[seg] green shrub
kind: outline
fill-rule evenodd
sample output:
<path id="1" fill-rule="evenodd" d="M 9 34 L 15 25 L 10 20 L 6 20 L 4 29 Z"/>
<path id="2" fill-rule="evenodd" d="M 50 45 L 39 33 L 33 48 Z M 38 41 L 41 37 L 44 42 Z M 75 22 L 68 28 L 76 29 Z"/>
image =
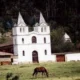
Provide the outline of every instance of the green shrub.
<path id="1" fill-rule="evenodd" d="M 5 43 L 6 42 L 6 38 L 5 37 L 1 37 L 0 40 L 0 44 Z"/>
<path id="2" fill-rule="evenodd" d="M 71 42 L 65 42 L 62 47 L 62 51 L 65 52 L 73 51 L 74 48 L 74 44 Z"/>

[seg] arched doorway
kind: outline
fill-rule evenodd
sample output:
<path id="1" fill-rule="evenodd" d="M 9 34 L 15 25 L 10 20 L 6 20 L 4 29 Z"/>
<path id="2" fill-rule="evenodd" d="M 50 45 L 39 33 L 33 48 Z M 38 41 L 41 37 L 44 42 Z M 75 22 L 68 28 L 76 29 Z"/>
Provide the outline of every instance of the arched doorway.
<path id="1" fill-rule="evenodd" d="M 38 52 L 37 51 L 33 51 L 32 54 L 32 59 L 33 63 L 38 63 L 39 62 L 38 59 Z"/>

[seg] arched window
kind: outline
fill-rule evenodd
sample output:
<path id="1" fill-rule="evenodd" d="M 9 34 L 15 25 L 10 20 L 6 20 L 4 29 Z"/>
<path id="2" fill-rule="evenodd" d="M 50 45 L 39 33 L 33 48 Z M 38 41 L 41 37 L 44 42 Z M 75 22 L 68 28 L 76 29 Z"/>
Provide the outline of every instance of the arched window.
<path id="1" fill-rule="evenodd" d="M 45 55 L 47 55 L 47 50 L 45 50 Z"/>
<path id="2" fill-rule="evenodd" d="M 24 43 L 24 38 L 22 38 L 22 42 Z"/>
<path id="3" fill-rule="evenodd" d="M 24 56 L 25 56 L 25 52 L 24 49 L 22 53 L 23 55 Z"/>
<path id="4" fill-rule="evenodd" d="M 32 38 L 32 43 L 37 43 L 36 37 L 34 35 Z"/>
<path id="5" fill-rule="evenodd" d="M 46 43 L 46 38 L 44 38 L 44 43 Z"/>

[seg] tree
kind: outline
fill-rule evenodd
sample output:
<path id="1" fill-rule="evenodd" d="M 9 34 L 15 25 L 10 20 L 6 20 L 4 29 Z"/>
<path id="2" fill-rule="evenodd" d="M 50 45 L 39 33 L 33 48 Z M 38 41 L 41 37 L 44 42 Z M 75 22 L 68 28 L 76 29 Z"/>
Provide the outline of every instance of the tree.
<path id="1" fill-rule="evenodd" d="M 2 36 L 3 36 L 6 31 L 4 30 L 2 22 L 0 22 L 0 32 Z"/>
<path id="2" fill-rule="evenodd" d="M 23 14 L 21 15 L 24 16 L 25 22 L 29 24 L 29 25 L 32 24 L 30 23 L 34 21 L 30 20 L 31 22 L 28 22 L 30 18 L 30 16 L 34 16 L 32 15 L 36 14 L 36 9 L 42 12 L 45 18 L 48 23 L 51 21 L 57 23 L 58 26 L 55 27 L 57 27 L 61 25 L 62 26 L 65 28 L 66 25 L 68 28 L 68 30 L 64 31 L 68 33 L 72 40 L 75 45 L 78 43 L 80 43 L 80 0 L 15 0 L 17 1 L 13 0 L 0 0 L 0 16 L 4 18 L 4 16 L 8 16 L 6 14 L 10 15 L 12 18 L 16 18 L 16 19 L 18 18 L 14 16 L 17 16 L 19 11 Z M 54 26 L 51 26 L 51 30 L 54 29 Z"/>
<path id="3" fill-rule="evenodd" d="M 10 16 L 6 16 L 3 21 L 3 27 L 6 32 L 12 29 L 13 25 L 13 24 L 12 20 Z"/>
<path id="4" fill-rule="evenodd" d="M 51 33 L 51 43 L 52 49 L 52 53 L 57 52 L 67 52 L 75 50 L 74 48 L 74 44 L 72 42 L 68 41 L 65 42 L 64 39 L 64 34 L 65 32 L 63 27 L 58 27 L 60 28 L 54 29 Z"/>
<path id="5" fill-rule="evenodd" d="M 64 40 L 63 36 L 64 34 L 64 30 L 61 26 L 61 28 L 54 29 L 51 33 L 51 40 L 52 52 L 61 52 L 62 51 L 61 48 L 63 44 Z"/>

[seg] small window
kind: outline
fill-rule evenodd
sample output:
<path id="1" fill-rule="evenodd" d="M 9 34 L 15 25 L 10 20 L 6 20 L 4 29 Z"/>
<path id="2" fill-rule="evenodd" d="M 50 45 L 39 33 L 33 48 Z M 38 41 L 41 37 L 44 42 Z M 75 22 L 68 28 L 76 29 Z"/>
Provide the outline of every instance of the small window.
<path id="1" fill-rule="evenodd" d="M 43 32 L 43 28 L 41 28 L 41 32 Z"/>
<path id="2" fill-rule="evenodd" d="M 22 43 L 24 43 L 24 38 L 22 38 Z"/>
<path id="3" fill-rule="evenodd" d="M 32 38 L 32 43 L 37 43 L 36 37 L 34 35 Z"/>
<path id="4" fill-rule="evenodd" d="M 47 55 L 47 50 L 45 50 L 45 55 Z"/>
<path id="5" fill-rule="evenodd" d="M 25 51 L 22 52 L 23 56 L 25 56 Z"/>
<path id="6" fill-rule="evenodd" d="M 44 43 L 46 43 L 46 38 L 44 38 Z"/>
<path id="7" fill-rule="evenodd" d="M 16 42 L 16 38 L 15 40 L 15 44 L 18 44 Z"/>
<path id="8" fill-rule="evenodd" d="M 22 29 L 20 27 L 20 32 L 22 32 Z"/>

